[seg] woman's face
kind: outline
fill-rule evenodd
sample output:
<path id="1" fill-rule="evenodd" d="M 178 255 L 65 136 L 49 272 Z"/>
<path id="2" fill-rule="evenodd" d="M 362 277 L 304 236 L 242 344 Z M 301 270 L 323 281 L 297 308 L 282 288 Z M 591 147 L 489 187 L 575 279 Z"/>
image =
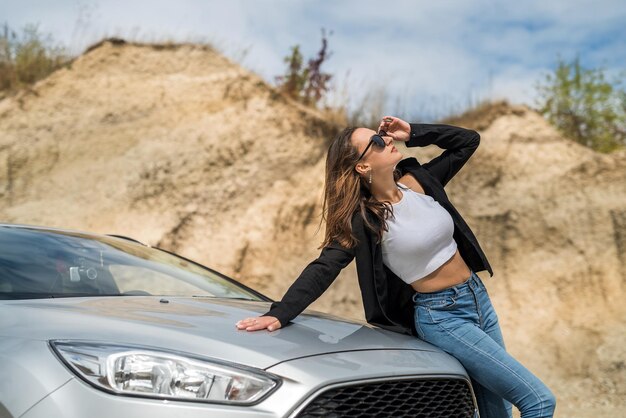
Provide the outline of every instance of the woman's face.
<path id="1" fill-rule="evenodd" d="M 361 175 L 367 175 L 370 169 L 375 173 L 386 171 L 392 172 L 396 165 L 404 157 L 396 148 L 393 143 L 393 139 L 389 136 L 383 136 L 386 146 L 381 148 L 375 144 L 371 145 L 361 159 L 357 163 L 355 168 Z M 369 143 L 371 136 L 378 132 L 367 128 L 357 128 L 353 133 L 351 139 L 352 143 L 357 149 L 359 156 L 365 150 Z"/>

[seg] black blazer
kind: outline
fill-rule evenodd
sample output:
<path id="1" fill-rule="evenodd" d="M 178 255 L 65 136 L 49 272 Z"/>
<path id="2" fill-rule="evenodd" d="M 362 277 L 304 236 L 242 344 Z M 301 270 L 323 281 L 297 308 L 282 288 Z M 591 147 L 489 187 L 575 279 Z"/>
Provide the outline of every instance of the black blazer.
<path id="1" fill-rule="evenodd" d="M 371 324 L 397 332 L 417 336 L 414 321 L 414 307 L 411 297 L 416 293 L 413 288 L 398 277 L 382 263 L 381 243 L 376 243 L 376 237 L 364 224 L 363 219 L 358 211 L 352 217 L 352 230 L 359 243 L 353 248 L 346 248 L 335 241 L 323 248 L 319 257 L 308 264 L 284 295 L 281 301 L 275 301 L 264 315 L 277 317 L 283 327 L 326 291 L 343 268 L 356 258 L 357 275 L 363 302 L 366 321 Z M 468 266 L 475 272 L 486 270 L 493 276 L 491 267 L 474 234 L 447 197 L 444 187 L 466 162 L 478 147 L 480 140 L 479 134 L 475 131 L 450 125 L 411 123 L 410 139 L 405 143 L 407 147 L 423 146 L 434 144 L 443 149 L 443 153 L 422 165 L 413 157 L 402 160 L 397 164 L 403 175 L 407 172 L 414 176 L 428 194 L 450 213 L 454 221 L 454 237 L 461 255 Z"/>

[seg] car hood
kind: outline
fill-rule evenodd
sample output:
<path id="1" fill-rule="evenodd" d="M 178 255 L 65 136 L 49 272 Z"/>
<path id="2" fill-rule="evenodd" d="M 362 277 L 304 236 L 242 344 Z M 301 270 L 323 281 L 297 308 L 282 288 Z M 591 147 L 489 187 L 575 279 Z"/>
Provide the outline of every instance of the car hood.
<path id="1" fill-rule="evenodd" d="M 214 298 L 125 296 L 4 301 L 0 303 L 0 336 L 43 340 L 60 339 L 137 344 L 215 358 L 261 368 L 267 368 L 287 360 L 328 353 L 357 350 L 396 349 L 439 351 L 435 347 L 414 337 L 372 326 L 363 321 L 349 320 L 308 309 L 282 328 L 274 331 L 263 330 L 255 331 L 238 330 L 234 324 L 242 319 L 261 315 L 269 310 L 269 302 Z"/>

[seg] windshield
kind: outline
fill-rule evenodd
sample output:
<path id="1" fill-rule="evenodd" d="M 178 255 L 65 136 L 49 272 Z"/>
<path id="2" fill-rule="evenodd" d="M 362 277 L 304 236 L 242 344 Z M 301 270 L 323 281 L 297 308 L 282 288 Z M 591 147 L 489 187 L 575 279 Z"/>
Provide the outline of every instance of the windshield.
<path id="1" fill-rule="evenodd" d="M 45 230 L 33 228 L 2 226 L 0 230 L 0 299 L 23 299 L 57 297 L 90 296 L 155 295 L 233 298 L 262 301 L 267 299 L 260 294 L 214 271 L 172 254 L 127 239 L 105 236 L 96 236 L 69 231 Z"/>

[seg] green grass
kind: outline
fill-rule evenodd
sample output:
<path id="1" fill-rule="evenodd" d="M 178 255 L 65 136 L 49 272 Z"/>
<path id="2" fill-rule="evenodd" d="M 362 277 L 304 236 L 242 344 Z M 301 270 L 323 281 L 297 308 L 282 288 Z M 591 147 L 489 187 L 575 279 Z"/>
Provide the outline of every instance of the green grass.
<path id="1" fill-rule="evenodd" d="M 0 34 L 0 98 L 16 92 L 25 87 L 30 86 L 58 69 L 68 65 L 71 61 L 71 57 L 66 53 L 65 48 L 55 45 L 50 35 L 46 36 L 41 33 L 36 25 L 26 25 L 19 34 L 5 23 Z"/>

